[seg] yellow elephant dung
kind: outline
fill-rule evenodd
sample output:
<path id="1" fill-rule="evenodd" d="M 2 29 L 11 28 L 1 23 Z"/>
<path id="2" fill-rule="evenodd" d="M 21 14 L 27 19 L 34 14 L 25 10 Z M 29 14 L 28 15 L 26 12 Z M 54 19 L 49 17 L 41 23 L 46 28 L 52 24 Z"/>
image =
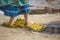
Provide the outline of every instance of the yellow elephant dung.
<path id="1" fill-rule="evenodd" d="M 42 31 L 46 28 L 45 27 L 37 23 L 35 23 L 30 26 L 32 30 L 37 31 Z"/>
<path id="2" fill-rule="evenodd" d="M 15 23 L 13 24 L 17 27 L 24 27 L 25 22 L 24 19 L 17 19 Z"/>
<path id="3" fill-rule="evenodd" d="M 5 23 L 4 21 L 3 25 L 7 27 L 16 28 L 27 28 L 31 30 L 38 31 L 42 31 L 46 28 L 44 26 L 39 24 L 40 23 L 33 23 L 32 25 L 28 26 L 23 25 L 25 24 L 25 23 L 24 19 L 17 19 L 13 25 L 11 25 L 7 22 Z"/>

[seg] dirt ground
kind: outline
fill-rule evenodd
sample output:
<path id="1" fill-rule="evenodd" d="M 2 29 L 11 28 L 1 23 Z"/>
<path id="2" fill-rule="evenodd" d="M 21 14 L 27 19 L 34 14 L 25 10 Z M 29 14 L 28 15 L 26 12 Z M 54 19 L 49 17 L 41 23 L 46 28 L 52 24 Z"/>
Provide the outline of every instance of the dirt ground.
<path id="1" fill-rule="evenodd" d="M 29 31 L 29 30 L 22 28 L 23 29 L 19 28 L 15 29 L 13 28 L 9 28 L 1 26 L 1 25 L 4 21 L 8 21 L 9 19 L 9 17 L 2 15 L 0 15 L 0 40 L 60 40 L 60 34 L 51 34 L 38 32 Z M 60 21 L 60 15 L 56 14 L 40 14 L 42 15 L 38 14 L 40 15 L 32 15 L 28 16 L 31 18 L 29 19 L 42 24 L 46 24 L 56 21 Z M 23 18 L 23 15 L 19 16 L 15 18 Z"/>

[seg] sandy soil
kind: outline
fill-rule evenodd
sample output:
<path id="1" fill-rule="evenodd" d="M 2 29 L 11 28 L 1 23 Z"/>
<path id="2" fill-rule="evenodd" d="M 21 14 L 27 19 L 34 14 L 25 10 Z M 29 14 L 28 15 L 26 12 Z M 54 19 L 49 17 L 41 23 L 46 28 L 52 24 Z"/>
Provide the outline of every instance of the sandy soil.
<path id="1" fill-rule="evenodd" d="M 60 34 L 50 34 L 38 32 L 29 31 L 29 30 L 22 28 L 23 29 L 19 28 L 15 29 L 13 28 L 9 28 L 1 26 L 2 22 L 10 20 L 9 19 L 9 17 L 2 15 L 0 15 L 0 40 L 60 40 Z M 42 24 L 47 24 L 51 22 L 58 21 L 60 21 L 60 15 L 54 14 L 42 14 L 44 15 L 40 14 L 42 15 L 32 15 L 28 16 L 30 17 L 30 20 L 32 20 Z M 15 17 L 18 18 L 23 18 L 22 14 L 21 16 Z"/>

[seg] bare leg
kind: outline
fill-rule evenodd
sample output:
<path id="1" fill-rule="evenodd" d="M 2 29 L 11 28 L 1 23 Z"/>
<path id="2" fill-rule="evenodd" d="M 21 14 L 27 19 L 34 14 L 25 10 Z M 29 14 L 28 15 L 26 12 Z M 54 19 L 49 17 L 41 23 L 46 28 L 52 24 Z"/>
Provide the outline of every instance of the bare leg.
<path id="1" fill-rule="evenodd" d="M 25 22 L 26 27 L 28 24 L 28 20 L 29 14 L 24 14 Z"/>
<path id="2" fill-rule="evenodd" d="M 14 24 L 14 17 L 10 17 L 9 23 L 12 25 Z"/>
<path id="3" fill-rule="evenodd" d="M 24 14 L 25 22 L 25 26 L 29 26 L 35 22 L 31 20 L 30 21 L 29 15 L 30 14 Z"/>

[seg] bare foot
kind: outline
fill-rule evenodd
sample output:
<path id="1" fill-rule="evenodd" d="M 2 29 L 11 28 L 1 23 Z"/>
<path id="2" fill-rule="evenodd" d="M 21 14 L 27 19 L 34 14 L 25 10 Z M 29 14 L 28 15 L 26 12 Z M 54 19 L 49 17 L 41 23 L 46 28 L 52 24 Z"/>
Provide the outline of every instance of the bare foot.
<path id="1" fill-rule="evenodd" d="M 25 24 L 28 26 L 32 25 L 34 22 L 35 21 L 28 20 Z"/>

